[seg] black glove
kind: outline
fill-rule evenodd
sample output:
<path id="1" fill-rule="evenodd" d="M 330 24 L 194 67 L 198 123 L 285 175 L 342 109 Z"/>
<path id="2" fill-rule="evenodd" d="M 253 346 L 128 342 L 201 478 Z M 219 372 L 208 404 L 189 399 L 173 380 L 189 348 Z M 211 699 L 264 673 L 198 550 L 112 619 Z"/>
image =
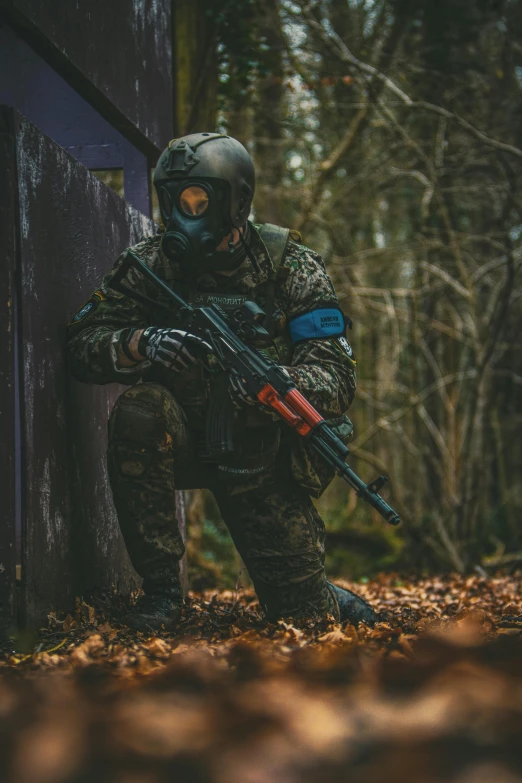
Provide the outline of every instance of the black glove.
<path id="1" fill-rule="evenodd" d="M 212 351 L 211 347 L 206 341 L 188 332 L 171 328 L 147 327 L 139 338 L 138 352 L 152 362 L 159 362 L 169 369 L 175 371 L 182 371 L 200 358 L 203 359 L 206 354 Z"/>
<path id="2" fill-rule="evenodd" d="M 229 393 L 235 407 L 239 409 L 247 405 L 251 406 L 256 405 L 261 405 L 257 399 L 249 394 L 244 384 L 243 379 L 231 372 L 229 379 Z"/>

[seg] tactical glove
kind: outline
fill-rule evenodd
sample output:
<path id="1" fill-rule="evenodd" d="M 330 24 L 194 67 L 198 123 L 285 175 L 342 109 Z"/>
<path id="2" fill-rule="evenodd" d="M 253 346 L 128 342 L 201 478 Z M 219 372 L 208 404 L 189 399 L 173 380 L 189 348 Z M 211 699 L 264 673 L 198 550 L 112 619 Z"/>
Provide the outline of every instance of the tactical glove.
<path id="1" fill-rule="evenodd" d="M 249 394 L 245 386 L 242 378 L 235 374 L 231 374 L 229 380 L 229 393 L 235 407 L 239 409 L 246 405 L 252 406 L 255 405 L 260 405 L 259 401 L 254 397 Z"/>
<path id="2" fill-rule="evenodd" d="M 203 359 L 212 349 L 206 341 L 188 332 L 170 328 L 148 327 L 143 332 L 139 340 L 138 347 L 138 352 L 152 362 L 159 362 L 169 369 L 177 372 L 185 369 L 192 364 L 199 358 Z"/>

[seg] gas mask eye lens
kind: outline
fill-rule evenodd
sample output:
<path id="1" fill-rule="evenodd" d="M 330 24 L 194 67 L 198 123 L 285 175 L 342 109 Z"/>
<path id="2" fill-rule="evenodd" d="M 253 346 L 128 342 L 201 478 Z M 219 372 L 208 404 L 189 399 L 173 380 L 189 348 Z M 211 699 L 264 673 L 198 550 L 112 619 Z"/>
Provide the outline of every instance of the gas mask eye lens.
<path id="1" fill-rule="evenodd" d="M 180 198 L 180 206 L 182 211 L 188 216 L 194 217 L 204 214 L 208 207 L 209 201 L 208 194 L 203 188 L 196 186 L 189 186 L 182 191 Z"/>

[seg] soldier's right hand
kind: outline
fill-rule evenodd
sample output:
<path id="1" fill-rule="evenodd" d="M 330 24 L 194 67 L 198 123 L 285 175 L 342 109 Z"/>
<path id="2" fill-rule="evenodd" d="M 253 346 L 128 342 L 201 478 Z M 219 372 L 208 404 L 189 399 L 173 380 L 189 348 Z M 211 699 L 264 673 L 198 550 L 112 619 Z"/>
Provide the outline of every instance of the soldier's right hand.
<path id="1" fill-rule="evenodd" d="M 229 379 L 229 394 L 235 407 L 240 409 L 246 405 L 250 406 L 257 405 L 261 405 L 255 397 L 250 394 L 246 388 L 245 381 L 238 374 L 231 373 Z"/>
<path id="2" fill-rule="evenodd" d="M 151 326 L 145 329 L 140 336 L 138 344 L 138 354 L 152 362 L 157 362 L 174 371 L 182 371 L 199 359 L 203 359 L 212 349 L 208 343 L 195 335 L 182 330 L 156 327 Z"/>

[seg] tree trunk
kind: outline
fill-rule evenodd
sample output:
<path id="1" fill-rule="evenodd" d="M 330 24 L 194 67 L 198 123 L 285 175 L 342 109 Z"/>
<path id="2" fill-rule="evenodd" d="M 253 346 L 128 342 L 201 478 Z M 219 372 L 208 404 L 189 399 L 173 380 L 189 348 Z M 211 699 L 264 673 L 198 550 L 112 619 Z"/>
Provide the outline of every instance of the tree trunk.
<path id="1" fill-rule="evenodd" d="M 194 132 L 214 131 L 216 126 L 218 73 L 217 60 L 217 47 L 212 20 L 205 12 L 206 4 L 200 0 L 177 0 L 173 5 L 173 24 L 175 107 L 175 133 L 179 136 Z"/>

